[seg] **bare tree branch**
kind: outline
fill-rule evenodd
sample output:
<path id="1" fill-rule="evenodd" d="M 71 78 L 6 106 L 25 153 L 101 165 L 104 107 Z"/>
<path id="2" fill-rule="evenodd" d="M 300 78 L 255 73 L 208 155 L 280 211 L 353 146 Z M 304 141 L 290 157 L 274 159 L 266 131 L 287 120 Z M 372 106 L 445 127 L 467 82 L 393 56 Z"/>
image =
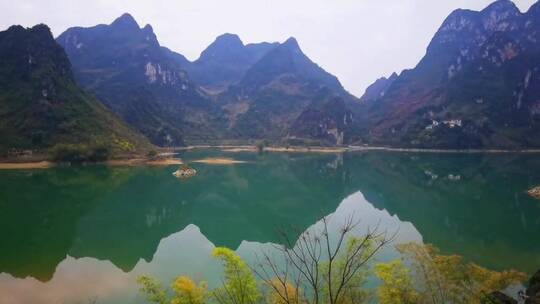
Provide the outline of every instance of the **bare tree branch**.
<path id="1" fill-rule="evenodd" d="M 360 303 L 361 299 L 355 299 L 355 294 L 349 291 L 353 288 L 360 288 L 357 278 L 363 268 L 369 267 L 369 263 L 380 250 L 394 240 L 397 232 L 389 236 L 386 231 L 379 232 L 380 221 L 373 229 L 368 228 L 367 232 L 361 237 L 350 236 L 361 221 L 355 221 L 353 213 L 345 219 L 341 227 L 336 233 L 336 238 L 331 237 L 329 226 L 330 218 L 327 216 L 322 218 L 322 230 L 313 229 L 298 233 L 298 239 L 294 240 L 283 230 L 281 234 L 283 246 L 274 246 L 285 261 L 282 265 L 265 252 L 262 258 L 257 257 L 259 266 L 253 272 L 286 304 L 316 304 L 320 303 L 337 304 L 343 299 L 349 299 L 355 303 Z M 294 289 L 295 295 L 291 294 Z"/>

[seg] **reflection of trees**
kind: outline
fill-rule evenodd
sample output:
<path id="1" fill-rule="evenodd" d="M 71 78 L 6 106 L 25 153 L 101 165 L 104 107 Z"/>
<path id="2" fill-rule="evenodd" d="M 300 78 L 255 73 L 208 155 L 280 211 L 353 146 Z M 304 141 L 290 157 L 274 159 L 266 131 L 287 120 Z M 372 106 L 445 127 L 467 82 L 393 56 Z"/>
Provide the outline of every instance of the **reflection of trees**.
<path id="1" fill-rule="evenodd" d="M 5 191 L 0 191 L 0 238 L 2 242 L 2 250 L 0 250 L 0 272 L 6 272 L 18 277 L 23 277 L 29 275 L 41 280 L 50 280 L 57 264 L 65 258 L 68 251 L 76 236 L 76 227 L 79 219 L 98 205 L 101 197 L 128 179 L 133 172 L 130 170 L 120 169 L 112 171 L 104 167 L 94 166 L 86 168 L 57 168 L 49 170 L 35 171 L 15 171 L 3 172 L 0 176 L 0 183 Z"/>
<path id="2" fill-rule="evenodd" d="M 333 212 L 345 195 L 336 177 L 327 177 L 327 173 L 314 175 L 317 169 L 327 163 L 319 157 L 294 157 L 290 160 L 286 155 L 262 155 L 256 163 L 232 166 L 197 166 L 198 174 L 196 178 L 179 183 L 170 177 L 168 170 L 146 170 L 133 177 L 126 183 L 105 198 L 103 203 L 80 222 L 78 236 L 81 240 L 70 252 L 75 256 L 91 256 L 103 259 L 109 259 L 126 271 L 132 268 L 140 257 L 150 260 L 156 247 L 162 238 L 180 230 L 189 224 L 196 224 L 205 236 L 217 246 L 237 248 L 243 240 L 262 242 L 279 242 L 277 230 L 291 225 L 306 228 L 326 214 Z M 297 175 L 297 170 L 309 171 L 305 174 Z M 303 180 L 302 175 L 310 177 Z"/>
<path id="3" fill-rule="evenodd" d="M 369 153 L 362 155 L 349 155 L 345 160 L 345 165 L 351 176 L 349 187 L 361 190 L 367 200 L 377 208 L 387 210 L 392 214 L 397 214 L 402 221 L 411 221 L 423 236 L 426 243 L 433 243 L 447 253 L 456 253 L 487 267 L 498 269 L 517 267 L 521 270 L 532 271 L 540 262 L 540 243 L 534 241 L 540 232 L 540 205 L 526 195 L 525 190 L 535 183 L 540 183 L 540 172 L 532 168 L 540 168 L 540 159 L 533 155 L 424 154 L 386 153 Z"/>
<path id="4" fill-rule="evenodd" d="M 197 165 L 198 177 L 180 182 L 171 176 L 172 168 L 113 168 L 97 167 L 55 169 L 29 173 L 25 171 L 2 173 L 0 181 L 7 191 L 0 192 L 0 208 L 1 236 L 5 248 L 0 254 L 0 272 L 7 272 L 19 277 L 30 275 L 45 281 L 50 278 L 56 266 L 67 254 L 77 257 L 92 257 L 111 261 L 125 271 L 131 270 L 140 258 L 150 261 L 161 239 L 194 223 L 214 245 L 237 248 L 242 240 L 279 243 L 278 230 L 293 224 L 302 231 L 327 214 L 332 213 L 344 198 L 359 190 L 377 209 L 385 209 L 403 220 L 412 222 L 428 243 L 433 243 L 447 253 L 458 253 L 482 265 L 498 269 L 518 266 L 519 270 L 529 270 L 540 263 L 540 243 L 534 241 L 540 231 L 540 205 L 523 192 L 540 180 L 540 162 L 532 155 L 464 155 L 385 153 L 343 154 L 345 155 L 288 154 L 241 155 L 255 162 L 232 166 L 215 166 Z"/>
<path id="5" fill-rule="evenodd" d="M 9 176 L 6 186 L 21 187 L 21 191 L 5 193 L 0 201 L 3 211 L 0 217 L 13 218 L 19 221 L 2 221 L 10 249 L 0 255 L 0 270 L 20 277 L 30 275 L 45 280 L 50 279 L 56 266 L 68 254 L 75 257 L 92 257 L 111 261 L 125 271 L 131 270 L 140 258 L 150 261 L 161 239 L 180 230 L 193 222 L 215 245 L 237 248 L 243 240 L 262 242 L 277 242 L 277 229 L 293 225 L 306 228 L 315 222 L 323 215 L 333 212 L 343 197 L 334 191 L 335 187 L 323 187 L 324 183 L 313 183 L 318 179 L 311 176 L 309 180 L 300 180 L 291 169 L 290 162 L 277 155 L 262 156 L 257 163 L 234 166 L 199 166 L 197 178 L 181 182 L 171 177 L 168 168 L 116 168 L 94 167 L 41 171 L 29 180 L 27 176 L 19 172 Z M 306 170 L 311 170 L 321 160 L 317 158 L 295 159 Z M 20 221 L 26 222 L 24 226 L 18 225 Z M 5 202 L 19 202 L 9 205 Z"/>

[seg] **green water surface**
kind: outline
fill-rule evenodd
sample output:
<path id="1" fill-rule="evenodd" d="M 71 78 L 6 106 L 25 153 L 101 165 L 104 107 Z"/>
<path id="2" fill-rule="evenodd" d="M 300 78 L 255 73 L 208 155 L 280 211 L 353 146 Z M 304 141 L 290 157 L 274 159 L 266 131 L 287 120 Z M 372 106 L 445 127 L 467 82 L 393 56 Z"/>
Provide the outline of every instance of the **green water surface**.
<path id="1" fill-rule="evenodd" d="M 224 246 L 234 249 L 248 260 L 255 253 L 280 241 L 277 230 L 284 229 L 294 236 L 316 224 L 322 216 L 333 214 L 335 223 L 351 214 L 360 219 L 365 228 L 379 223 L 382 228 L 398 232 L 397 242 L 415 241 L 434 244 L 446 253 L 459 254 L 471 261 L 493 269 L 513 268 L 531 273 L 540 268 L 540 202 L 529 197 L 525 190 L 540 184 L 540 154 L 436 154 L 379 152 L 334 154 L 277 154 L 229 153 L 208 150 L 182 153 L 179 157 L 188 162 L 210 156 L 228 156 L 247 163 L 221 166 L 192 163 L 199 173 L 189 180 L 178 180 L 171 174 L 177 167 L 134 167 L 112 168 L 104 166 L 64 167 L 42 170 L 0 170 L 0 303 L 143 303 L 135 282 L 137 275 L 150 274 L 167 282 L 181 273 L 208 280 L 211 285 L 219 283 L 220 265 L 210 257 L 213 246 Z M 381 260 L 395 257 L 390 248 Z"/>

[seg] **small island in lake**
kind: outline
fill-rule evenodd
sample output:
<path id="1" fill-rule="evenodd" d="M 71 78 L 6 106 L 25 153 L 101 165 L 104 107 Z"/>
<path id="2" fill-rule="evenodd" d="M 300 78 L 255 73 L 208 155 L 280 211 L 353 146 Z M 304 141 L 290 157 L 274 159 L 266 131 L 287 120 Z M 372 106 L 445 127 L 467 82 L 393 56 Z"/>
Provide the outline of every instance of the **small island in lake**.
<path id="1" fill-rule="evenodd" d="M 536 199 L 539 199 L 540 201 L 540 186 L 536 186 L 526 192 L 529 194 L 529 195 Z"/>
<path id="2" fill-rule="evenodd" d="M 186 165 L 182 165 L 177 171 L 173 172 L 173 175 L 178 178 L 188 178 L 196 175 L 197 173 L 198 172 L 194 169 Z"/>

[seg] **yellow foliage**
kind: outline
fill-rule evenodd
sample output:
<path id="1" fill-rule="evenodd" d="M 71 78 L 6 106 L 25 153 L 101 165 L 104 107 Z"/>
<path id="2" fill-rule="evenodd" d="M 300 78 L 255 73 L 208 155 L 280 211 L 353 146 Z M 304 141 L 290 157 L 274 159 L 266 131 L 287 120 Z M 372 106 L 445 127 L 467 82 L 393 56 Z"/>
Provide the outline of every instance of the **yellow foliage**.
<path id="1" fill-rule="evenodd" d="M 410 272 L 408 268 L 404 266 L 401 260 L 396 260 L 391 262 L 376 265 L 375 269 L 375 273 L 379 279 L 381 279 L 382 283 L 378 290 L 379 300 L 381 304 L 406 304 L 419 303 L 420 294 L 414 289 L 410 275 Z"/>
<path id="2" fill-rule="evenodd" d="M 476 295 L 483 295 L 488 294 L 494 291 L 500 291 L 513 284 L 526 281 L 528 276 L 524 273 L 513 270 L 502 271 L 500 272 L 489 270 L 475 264 L 471 263 L 468 267 L 467 273 L 470 278 L 469 281 L 475 283 L 472 287 L 474 290 Z M 482 301 L 481 297 L 476 297 L 475 301 L 479 303 Z"/>
<path id="3" fill-rule="evenodd" d="M 184 276 L 180 276 L 173 282 L 171 287 L 176 294 L 175 298 L 170 302 L 173 304 L 204 304 L 206 301 L 208 293 L 207 290 L 207 285 L 205 282 L 201 282 L 198 286 L 191 278 Z"/>
<path id="4" fill-rule="evenodd" d="M 302 301 L 299 288 L 296 287 L 289 282 L 285 282 L 281 281 L 277 278 L 273 278 L 269 284 L 270 290 L 267 303 L 272 304 L 279 304 L 298 303 L 302 303 L 305 301 Z"/>
<path id="5" fill-rule="evenodd" d="M 479 304 L 484 300 L 487 294 L 496 291 L 500 291 L 513 284 L 523 282 L 526 278 L 525 274 L 512 270 L 499 272 L 486 269 L 475 264 L 465 262 L 462 257 L 455 255 L 442 255 L 434 246 L 414 243 L 397 245 L 398 250 L 411 264 L 416 278 L 419 282 L 418 286 L 422 286 L 417 291 L 421 299 L 420 303 L 456 303 Z"/>
<path id="6" fill-rule="evenodd" d="M 139 290 L 146 295 L 147 299 L 150 303 L 161 304 L 165 304 L 168 302 L 166 292 L 160 283 L 154 279 L 148 276 L 141 276 L 137 278 L 137 283 L 141 286 Z"/>
<path id="7" fill-rule="evenodd" d="M 130 142 L 127 140 L 123 139 L 119 139 L 115 138 L 114 141 L 117 146 L 123 151 L 130 152 L 135 150 L 135 146 Z"/>
<path id="8" fill-rule="evenodd" d="M 223 287 L 213 291 L 213 295 L 219 303 L 226 304 L 232 303 L 237 304 L 250 304 L 257 303 L 261 296 L 258 285 L 253 273 L 244 260 L 233 251 L 227 248 L 219 247 L 214 249 L 213 256 L 221 260 L 224 267 L 224 282 Z"/>

